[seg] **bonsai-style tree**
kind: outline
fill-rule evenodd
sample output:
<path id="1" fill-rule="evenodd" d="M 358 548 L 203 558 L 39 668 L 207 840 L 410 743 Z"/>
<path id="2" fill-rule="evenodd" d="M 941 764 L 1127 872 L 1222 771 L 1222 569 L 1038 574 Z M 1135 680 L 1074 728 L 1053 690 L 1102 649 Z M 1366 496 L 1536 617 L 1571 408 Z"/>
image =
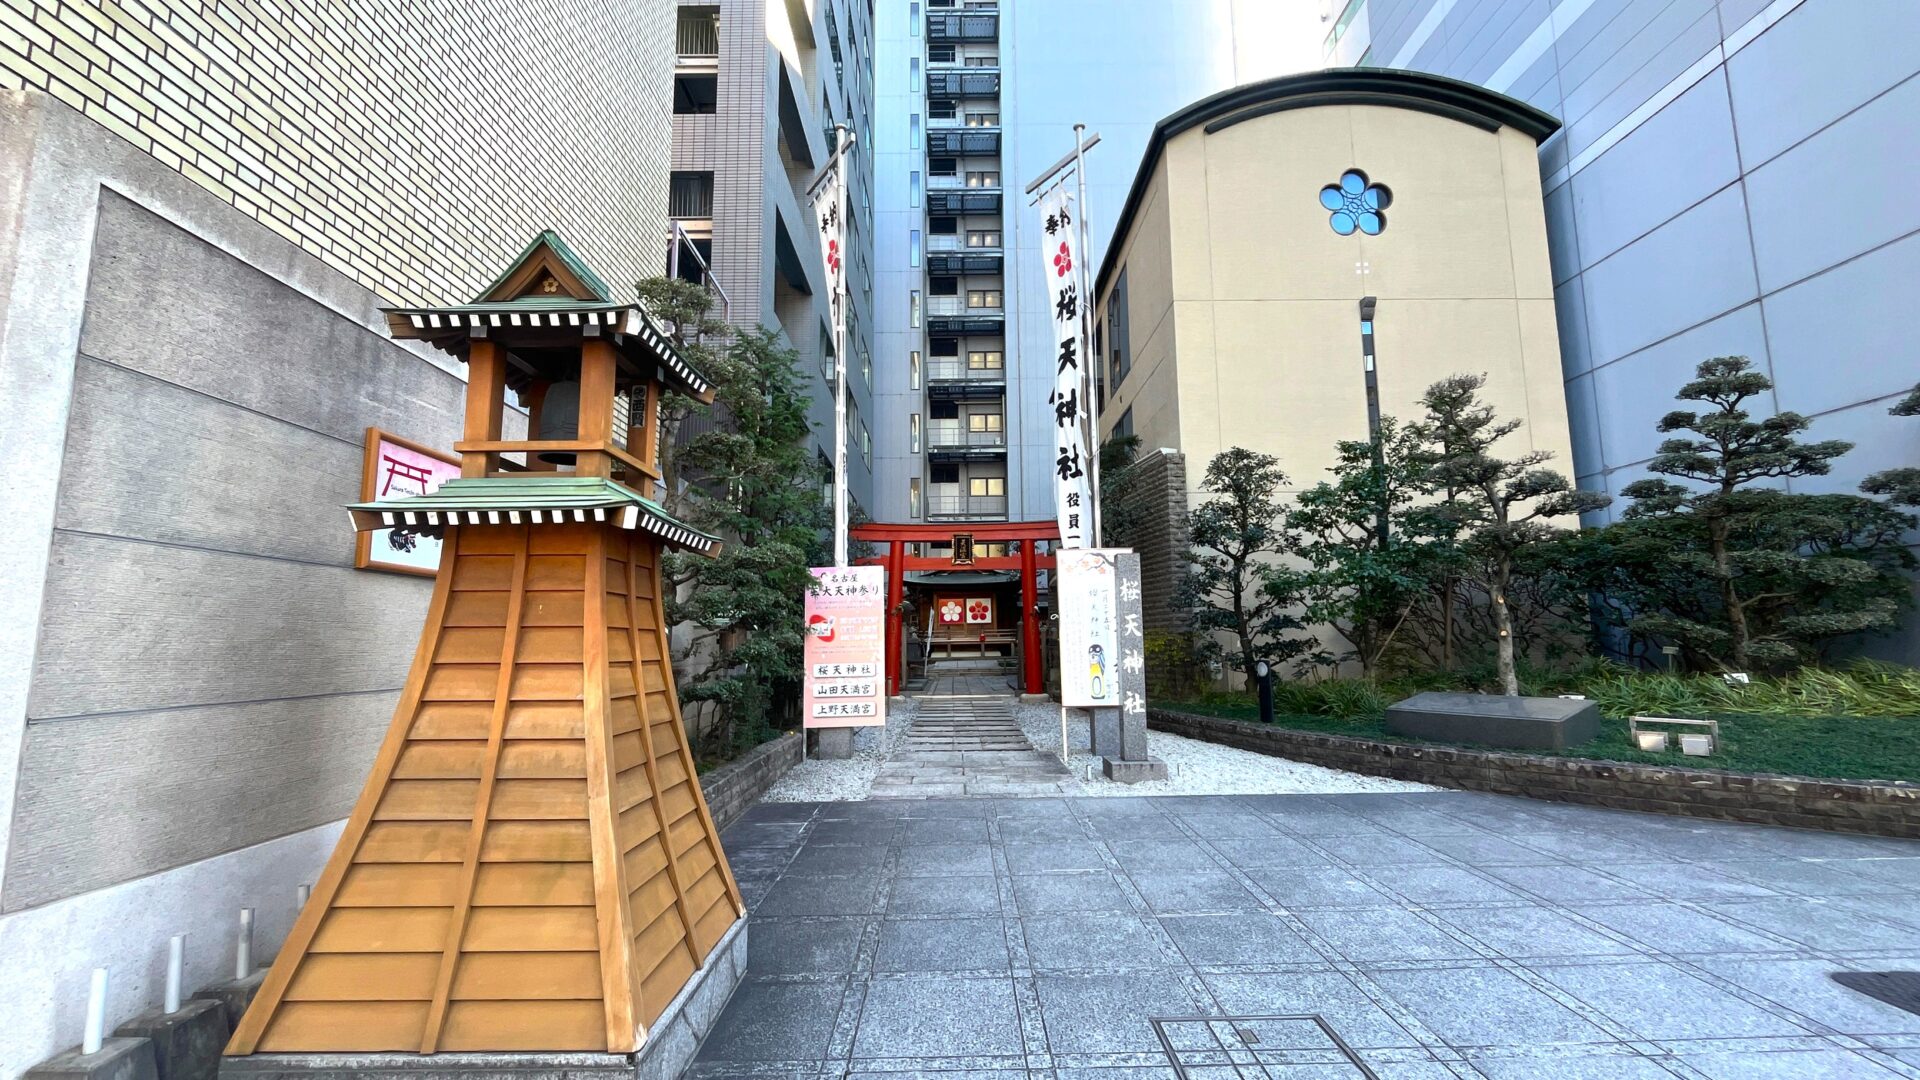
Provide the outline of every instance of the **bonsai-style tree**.
<path id="1" fill-rule="evenodd" d="M 714 404 L 705 407 L 687 398 L 669 398 L 662 406 L 675 427 L 703 411 L 717 422 L 684 440 L 662 431 L 663 499 L 680 519 L 729 541 L 717 559 L 669 556 L 665 565 L 667 619 L 695 627 L 678 664 L 682 702 L 709 704 L 717 721 L 702 733 L 703 752 L 721 758 L 753 742 L 770 726 L 775 700 L 795 693 L 802 672 L 804 601 L 812 580 L 807 568 L 825 563 L 826 512 L 819 497 L 814 457 L 807 447 L 809 401 L 799 376 L 797 354 L 764 328 L 737 331 L 709 317 L 708 293 L 693 284 L 671 279 L 652 279 L 639 286 L 651 310 L 673 323 L 678 347 L 710 376 L 716 387 Z"/>
<path id="2" fill-rule="evenodd" d="M 1861 489 L 1869 494 L 1885 496 L 1892 505 L 1920 506 L 1920 466 L 1904 466 L 1881 471 L 1868 476 L 1861 485 Z M 1889 409 L 1891 416 L 1920 416 L 1920 385 L 1916 385 L 1904 398 Z"/>
<path id="3" fill-rule="evenodd" d="M 1425 513 L 1417 501 L 1430 492 L 1419 433 L 1383 415 L 1377 440 L 1339 442 L 1331 481 L 1324 481 L 1300 493 L 1287 520 L 1310 570 L 1300 577 L 1307 622 L 1330 626 L 1352 646 L 1348 657 L 1327 655 L 1315 659 L 1329 663 L 1352 657 L 1370 675 L 1428 583 L 1433 550 Z"/>
<path id="4" fill-rule="evenodd" d="M 1222 656 L 1219 633 L 1231 635 L 1237 644 L 1229 660 L 1248 674 L 1260 658 L 1276 662 L 1293 658 L 1310 647 L 1312 641 L 1283 636 L 1305 625 L 1291 611 L 1298 605 L 1297 575 L 1282 566 L 1280 560 L 1293 546 L 1276 492 L 1288 482 L 1274 457 L 1235 447 L 1213 457 L 1204 474 L 1204 487 L 1213 497 L 1188 514 L 1190 572 L 1182 584 L 1182 597 L 1189 610 L 1201 653 L 1210 659 Z"/>
<path id="5" fill-rule="evenodd" d="M 1769 587 L 1758 582 L 1763 574 L 1779 577 L 1795 561 L 1811 557 L 1794 549 L 1765 543 L 1753 531 L 1763 517 L 1780 511 L 1782 492 L 1748 487 L 1758 480 L 1824 475 L 1853 444 L 1842 441 L 1803 442 L 1797 438 L 1811 423 L 1798 413 L 1784 412 L 1762 419 L 1753 419 L 1745 403 L 1772 390 L 1772 382 L 1738 355 L 1704 360 L 1675 397 L 1705 405 L 1706 409 L 1671 411 L 1659 421 L 1658 431 L 1689 433 L 1663 441 L 1648 468 L 1654 472 L 1695 482 L 1692 487 L 1653 477 L 1630 484 L 1621 491 L 1634 501 L 1629 517 L 1690 517 L 1704 533 L 1706 558 L 1694 567 L 1719 593 L 1718 625 L 1665 612 L 1636 619 L 1636 629 L 1673 637 L 1692 650 L 1734 670 L 1790 661 L 1797 650 L 1784 638 L 1755 635 L 1749 610 L 1757 603 L 1791 599 L 1778 593 L 1793 574 Z M 1869 567 L 1836 565 L 1822 567 L 1822 575 L 1870 574 Z M 1853 629 L 1870 629 L 1871 618 Z"/>
<path id="6" fill-rule="evenodd" d="M 1547 451 L 1530 451 L 1508 460 L 1493 456 L 1493 445 L 1521 427 L 1521 420 L 1498 420 L 1494 409 L 1480 401 L 1485 375 L 1458 375 L 1433 384 L 1422 397 L 1428 413 L 1419 428 L 1430 458 L 1425 482 L 1455 495 L 1434 509 L 1437 516 L 1450 524 L 1468 558 L 1467 571 L 1487 593 L 1495 632 L 1497 672 L 1504 695 L 1519 696 L 1512 620 L 1507 595 L 1518 554 L 1559 534 L 1547 521 L 1605 507 L 1611 500 L 1606 494 L 1576 490 L 1564 475 L 1541 466 L 1552 457 Z"/>

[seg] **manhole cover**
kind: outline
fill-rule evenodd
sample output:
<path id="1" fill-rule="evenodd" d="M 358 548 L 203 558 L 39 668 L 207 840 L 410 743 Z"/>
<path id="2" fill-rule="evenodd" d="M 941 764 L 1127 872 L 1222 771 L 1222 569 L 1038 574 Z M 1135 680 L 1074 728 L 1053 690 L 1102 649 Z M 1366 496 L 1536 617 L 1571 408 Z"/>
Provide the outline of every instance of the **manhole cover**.
<path id="1" fill-rule="evenodd" d="M 1366 1065 L 1320 1015 L 1191 1016 L 1151 1018 L 1151 1023 L 1180 1080 L 1204 1080 L 1226 1076 L 1274 1078 L 1282 1074 L 1298 1075 L 1298 1069 L 1286 1068 L 1277 1073 L 1267 1067 L 1322 1066 L 1314 1075 L 1355 1080 L 1379 1080 L 1378 1075 Z"/>
<path id="2" fill-rule="evenodd" d="M 1920 1014 L 1920 972 L 1908 971 L 1889 971 L 1885 972 L 1838 972 L 1831 975 L 1832 980 L 1841 985 L 1885 1003 L 1915 1014 Z"/>

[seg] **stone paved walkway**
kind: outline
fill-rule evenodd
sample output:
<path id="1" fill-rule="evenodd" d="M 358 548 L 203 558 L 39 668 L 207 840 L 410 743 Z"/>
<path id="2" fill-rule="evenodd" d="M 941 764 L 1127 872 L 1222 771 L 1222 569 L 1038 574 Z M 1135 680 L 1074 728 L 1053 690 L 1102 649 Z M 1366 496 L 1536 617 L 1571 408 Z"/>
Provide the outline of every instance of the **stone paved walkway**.
<path id="1" fill-rule="evenodd" d="M 1360 1078 L 1310 1022 L 1203 1018 L 1319 1014 L 1385 1080 L 1722 1080 L 1920 1077 L 1920 1018 L 1834 985 L 1830 971 L 1920 968 L 1920 843 L 1651 816 L 1460 792 L 1087 799 L 898 800 L 757 806 L 723 838 L 752 910 L 749 974 L 703 1049 L 691 1077 L 966 1077 L 987 1080 L 1141 1080 L 1175 1076 L 1153 1018 L 1203 1017 L 1163 1024 L 1192 1077 Z"/>
<path id="2" fill-rule="evenodd" d="M 1003 696 L 936 697 L 923 695 L 917 700 L 915 716 L 903 743 L 894 749 L 873 781 L 871 798 L 922 798 L 952 796 L 1032 796 L 1061 795 L 1073 790 L 1071 776 L 1057 758 L 1036 751 L 1020 729 L 1013 712 L 1013 699 Z"/>

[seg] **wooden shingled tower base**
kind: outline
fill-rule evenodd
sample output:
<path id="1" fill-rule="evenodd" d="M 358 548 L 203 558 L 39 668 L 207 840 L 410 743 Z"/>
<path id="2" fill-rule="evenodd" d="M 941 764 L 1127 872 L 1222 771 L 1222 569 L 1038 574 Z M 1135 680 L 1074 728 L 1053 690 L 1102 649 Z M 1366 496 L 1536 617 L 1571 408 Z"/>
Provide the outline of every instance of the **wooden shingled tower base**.
<path id="1" fill-rule="evenodd" d="M 646 533 L 590 521 L 577 524 L 463 525 L 446 529 L 444 554 L 415 663 L 376 763 L 335 851 L 228 1050 L 228 1072 L 310 1072 L 329 1055 L 353 1052 L 574 1051 L 632 1054 L 699 973 L 725 981 L 722 1006 L 744 963 L 744 909 L 701 794 L 678 709 L 663 617 L 658 541 Z"/>

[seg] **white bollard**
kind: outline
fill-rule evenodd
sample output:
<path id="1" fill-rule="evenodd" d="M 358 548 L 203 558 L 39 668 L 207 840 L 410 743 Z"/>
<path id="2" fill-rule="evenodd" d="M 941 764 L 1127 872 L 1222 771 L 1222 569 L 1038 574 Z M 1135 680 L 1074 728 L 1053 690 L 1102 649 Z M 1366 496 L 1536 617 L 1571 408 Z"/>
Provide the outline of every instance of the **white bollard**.
<path id="1" fill-rule="evenodd" d="M 82 1047 L 82 1054 L 87 1055 L 96 1054 L 101 1050 L 104 1038 L 107 983 L 108 972 L 106 968 L 95 968 L 92 973 Z"/>
<path id="2" fill-rule="evenodd" d="M 254 908 L 241 908 L 240 915 L 240 925 L 236 950 L 234 976 L 235 980 L 247 978 L 252 972 L 252 936 L 254 921 Z"/>
<path id="3" fill-rule="evenodd" d="M 164 1012 L 170 1015 L 179 1011 L 181 1007 L 181 1000 L 184 960 L 184 935 L 173 935 L 169 942 L 168 962 L 164 994 Z"/>

